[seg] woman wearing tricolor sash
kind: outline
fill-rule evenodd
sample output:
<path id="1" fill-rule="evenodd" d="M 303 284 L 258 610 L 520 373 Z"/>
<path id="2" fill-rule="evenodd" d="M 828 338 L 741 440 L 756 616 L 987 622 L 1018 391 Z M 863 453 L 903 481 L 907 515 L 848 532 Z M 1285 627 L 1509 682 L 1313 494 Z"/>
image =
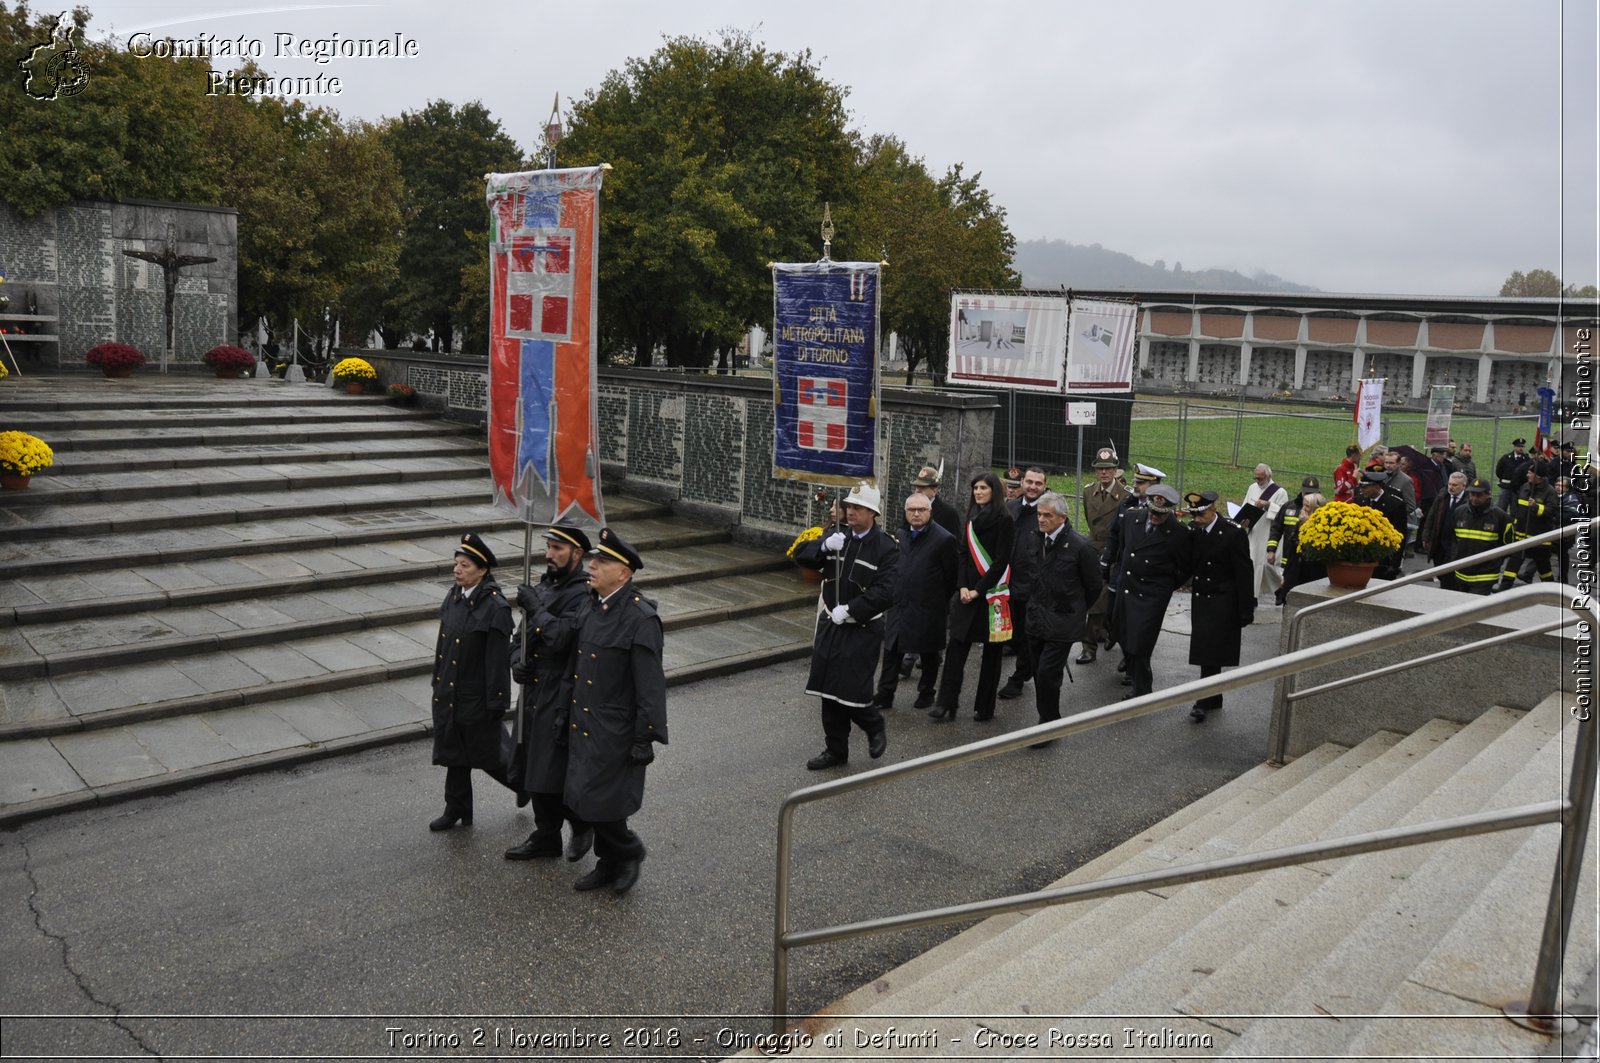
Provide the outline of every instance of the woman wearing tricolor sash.
<path id="1" fill-rule="evenodd" d="M 946 664 L 934 710 L 929 715 L 942 721 L 955 719 L 967 658 L 973 643 L 983 646 L 978 686 L 974 706 L 977 721 L 993 719 L 1002 663 L 1002 643 L 1010 638 L 1011 626 L 1007 588 L 1015 525 L 1005 506 L 1002 485 L 992 471 L 978 475 L 971 481 L 969 505 L 961 548 L 957 591 L 951 602 Z"/>

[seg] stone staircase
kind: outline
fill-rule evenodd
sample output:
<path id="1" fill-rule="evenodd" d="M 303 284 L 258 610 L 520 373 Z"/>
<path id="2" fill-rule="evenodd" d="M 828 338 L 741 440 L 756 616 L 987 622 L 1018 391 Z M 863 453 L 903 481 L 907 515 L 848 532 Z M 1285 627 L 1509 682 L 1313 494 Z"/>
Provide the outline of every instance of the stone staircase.
<path id="1" fill-rule="evenodd" d="M 0 826 L 68 808 L 168 789 L 426 734 L 436 611 L 450 580 L 451 548 L 463 530 L 479 530 L 502 560 L 502 585 L 521 582 L 522 524 L 490 513 L 482 434 L 428 414 L 301 384 L 13 377 L 0 385 L 4 427 L 32 432 L 55 448 L 55 466 L 0 502 Z M 808 653 L 815 593 L 781 555 L 733 544 L 729 530 L 675 520 L 669 507 L 611 493 L 606 516 L 647 558 L 638 582 L 663 610 L 669 682 L 685 682 Z M 536 537 L 534 571 L 542 572 L 542 540 Z"/>
<path id="2" fill-rule="evenodd" d="M 1589 1027 L 1564 1043 L 1515 1027 L 1498 1010 L 1529 993 L 1560 828 L 1545 826 L 1154 890 L 987 919 L 834 1003 L 802 1024 L 814 1039 L 809 1056 L 1047 1058 L 1070 1056 L 1297 1058 L 1494 1058 L 1574 1051 Z M 1258 767 L 1060 880 L 1069 884 L 1558 798 L 1577 733 L 1567 704 L 1556 694 L 1526 714 L 1495 707 L 1465 726 L 1436 719 L 1409 736 L 1381 732 L 1353 748 L 1322 746 L 1280 768 Z M 1591 837 L 1565 968 L 1564 998 L 1572 1012 L 1593 1017 L 1595 1007 L 1596 917 L 1595 852 Z M 842 1048 L 827 1047 L 824 1036 L 842 1030 Z"/>

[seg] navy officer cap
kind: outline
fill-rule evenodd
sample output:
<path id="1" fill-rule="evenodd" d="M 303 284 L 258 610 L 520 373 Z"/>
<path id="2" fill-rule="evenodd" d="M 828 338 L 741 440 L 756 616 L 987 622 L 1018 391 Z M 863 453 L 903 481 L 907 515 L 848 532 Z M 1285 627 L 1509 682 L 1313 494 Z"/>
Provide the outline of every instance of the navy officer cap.
<path id="1" fill-rule="evenodd" d="M 488 569 L 494 567 L 497 562 L 495 556 L 492 551 L 476 533 L 469 532 L 463 535 L 459 544 L 453 554 L 467 556 L 481 567 Z"/>
<path id="2" fill-rule="evenodd" d="M 542 538 L 548 541 L 563 542 L 576 547 L 586 554 L 592 551 L 592 545 L 586 533 L 575 526 L 564 524 L 557 524 L 548 527 Z"/>
<path id="3" fill-rule="evenodd" d="M 628 565 L 630 569 L 636 571 L 642 568 L 642 559 L 636 550 L 609 527 L 601 528 L 598 543 L 591 552 Z"/>

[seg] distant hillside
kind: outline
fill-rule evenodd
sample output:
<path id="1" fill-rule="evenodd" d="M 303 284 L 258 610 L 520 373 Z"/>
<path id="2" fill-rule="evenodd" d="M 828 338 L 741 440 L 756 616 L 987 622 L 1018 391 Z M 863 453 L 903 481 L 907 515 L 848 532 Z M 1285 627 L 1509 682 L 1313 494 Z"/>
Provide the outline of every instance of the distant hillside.
<path id="1" fill-rule="evenodd" d="M 1235 271 L 1222 269 L 1186 270 L 1177 262 L 1170 270 L 1161 262 L 1146 264 L 1126 254 L 1106 249 L 1098 244 L 1083 246 L 1056 240 L 1031 240 L 1018 243 L 1014 262 L 1027 288 L 1057 288 L 1165 290 L 1178 289 L 1244 291 L 1312 292 L 1319 289 L 1290 282 L 1264 271 L 1248 276 Z"/>

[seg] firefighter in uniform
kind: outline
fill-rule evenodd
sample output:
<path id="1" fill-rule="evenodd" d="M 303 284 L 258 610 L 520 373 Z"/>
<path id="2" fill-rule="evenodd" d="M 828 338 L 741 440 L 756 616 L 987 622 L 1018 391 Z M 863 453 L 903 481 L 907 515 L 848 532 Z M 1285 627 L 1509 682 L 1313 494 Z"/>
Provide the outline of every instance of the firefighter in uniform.
<path id="1" fill-rule="evenodd" d="M 1320 480 L 1315 476 L 1306 476 L 1303 481 L 1300 493 L 1282 506 L 1277 517 L 1272 523 L 1267 544 L 1267 563 L 1269 567 L 1277 567 L 1280 563 L 1281 547 L 1286 537 L 1298 524 L 1301 519 L 1306 495 L 1320 493 Z M 1281 580 L 1274 596 L 1276 603 L 1282 606 L 1286 598 L 1287 591 Z"/>
<path id="2" fill-rule="evenodd" d="M 1119 463 L 1114 447 L 1105 447 L 1098 450 L 1094 463 L 1096 482 L 1082 486 L 1081 501 L 1087 534 L 1097 554 L 1104 554 L 1111 528 L 1123 502 L 1133 494 L 1117 474 Z M 1088 610 L 1086 631 L 1082 651 L 1075 661 L 1081 665 L 1096 661 L 1098 644 L 1106 635 L 1106 617 L 1109 604 L 1109 588 L 1104 586 Z"/>
<path id="3" fill-rule="evenodd" d="M 1541 457 L 1527 468 L 1526 480 L 1517 490 L 1517 496 L 1509 512 L 1513 525 L 1515 542 L 1555 530 L 1561 519 L 1560 498 L 1550 481 L 1553 463 Z M 1506 570 L 1506 583 L 1518 579 L 1531 584 L 1535 575 L 1543 582 L 1554 581 L 1551 543 L 1530 547 L 1517 563 L 1519 567 Z"/>
<path id="4" fill-rule="evenodd" d="M 1481 479 L 1474 479 L 1466 489 L 1468 505 L 1456 507 L 1451 562 L 1491 550 L 1512 540 L 1513 533 L 1510 519 L 1504 510 L 1491 504 L 1491 486 Z M 1489 560 L 1465 567 L 1454 573 L 1454 589 L 1481 595 L 1490 593 L 1500 578 L 1501 560 Z"/>
<path id="5" fill-rule="evenodd" d="M 454 586 L 447 594 L 440 610 L 440 624 L 432 682 L 433 764 L 446 767 L 444 812 L 429 823 L 430 830 L 441 831 L 473 821 L 472 768 L 478 768 L 508 786 L 501 761 L 499 722 L 510 706 L 510 638 L 513 626 L 512 613 L 491 573 L 496 556 L 477 534 L 466 533 L 454 551 Z"/>
<path id="6" fill-rule="evenodd" d="M 1224 667 L 1240 664 L 1242 629 L 1252 623 L 1256 605 L 1248 534 L 1235 523 L 1221 517 L 1216 510 L 1218 495 L 1214 492 L 1189 492 L 1185 497 L 1190 522 L 1192 627 L 1189 663 L 1200 667 L 1202 678 L 1218 675 Z M 1196 701 L 1189 714 L 1195 722 L 1203 722 L 1208 711 L 1222 708 L 1223 696 L 1219 693 Z"/>
<path id="7" fill-rule="evenodd" d="M 875 523 L 881 509 L 878 489 L 863 480 L 844 500 L 845 527 L 801 546 L 794 557 L 801 564 L 823 572 L 822 613 L 818 616 L 806 693 L 820 697 L 825 749 L 806 763 L 809 770 L 821 770 L 842 765 L 848 762 L 851 723 L 861 727 L 868 737 L 868 753 L 873 760 L 882 756 L 887 746 L 886 724 L 880 711 L 873 703 L 874 673 L 883 644 L 886 612 L 893 603 L 899 544 Z"/>
<path id="8" fill-rule="evenodd" d="M 568 764 L 564 792 L 566 805 L 593 828 L 596 867 L 573 883 L 577 891 L 592 891 L 608 884 L 620 895 L 636 884 L 646 848 L 626 820 L 641 808 L 647 766 L 655 759 L 654 743 L 668 743 L 662 624 L 654 603 L 632 587 L 632 575 L 643 566 L 638 552 L 608 527 L 602 529 L 589 561 L 593 598 L 579 609 L 582 619 L 573 639 L 572 670 L 574 694 L 570 711 Z"/>

